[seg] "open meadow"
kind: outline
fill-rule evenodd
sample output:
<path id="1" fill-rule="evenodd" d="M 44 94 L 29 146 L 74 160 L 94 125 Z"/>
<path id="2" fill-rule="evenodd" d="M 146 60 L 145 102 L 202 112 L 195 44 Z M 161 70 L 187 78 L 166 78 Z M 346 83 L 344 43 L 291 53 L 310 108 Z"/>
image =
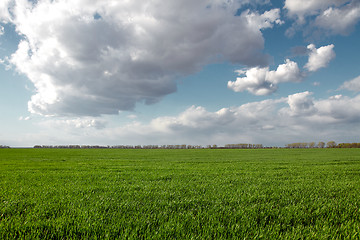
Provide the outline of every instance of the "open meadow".
<path id="1" fill-rule="evenodd" d="M 0 149 L 0 239 L 22 238 L 27 239 L 207 239 L 277 239 L 281 238 L 294 239 L 358 239 L 360 231 L 360 149 L 257 149 L 247 150 L 213 149 L 172 150 L 118 149 Z"/>

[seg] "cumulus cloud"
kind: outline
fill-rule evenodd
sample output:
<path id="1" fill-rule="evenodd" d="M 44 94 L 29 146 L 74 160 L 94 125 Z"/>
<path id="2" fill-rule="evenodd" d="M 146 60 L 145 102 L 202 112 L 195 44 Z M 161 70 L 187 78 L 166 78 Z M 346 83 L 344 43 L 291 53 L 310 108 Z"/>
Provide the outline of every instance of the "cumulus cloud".
<path id="1" fill-rule="evenodd" d="M 306 92 L 298 93 L 288 96 L 289 114 L 292 116 L 304 116 L 314 114 L 316 111 L 313 101 L 314 100 L 309 97 L 313 94 L 307 91 Z"/>
<path id="2" fill-rule="evenodd" d="M 347 123 L 350 125 L 354 124 L 358 124 L 360 120 L 360 95 L 358 95 L 353 98 L 348 97 L 340 95 L 335 96 L 330 98 L 326 100 L 321 100 L 315 103 L 315 108 L 318 109 L 318 113 L 319 117 L 328 118 L 330 121 L 338 123 Z"/>
<path id="3" fill-rule="evenodd" d="M 358 0 L 305 0 L 307 1 L 299 0 L 285 0 L 284 8 L 288 11 L 288 16 L 292 18 L 297 18 L 297 23 L 287 30 L 287 35 L 290 36 L 294 35 L 295 31 L 301 29 L 306 29 L 303 25 L 309 22 L 309 28 L 313 29 L 317 28 L 329 34 L 340 34 L 345 35 L 349 34 L 360 20 L 360 4 Z"/>
<path id="4" fill-rule="evenodd" d="M 109 126 L 93 131 L 94 121 L 102 121 L 102 125 L 107 123 L 101 118 L 48 118 L 41 124 L 42 128 L 26 135 L 22 135 L 21 139 L 29 146 L 37 144 L 67 144 L 72 143 L 109 145 L 130 144 L 134 145 L 141 144 L 192 144 L 199 145 L 216 144 L 221 145 L 229 143 L 260 143 L 271 146 L 276 145 L 283 146 L 287 143 L 297 141 L 326 141 L 330 140 L 341 141 L 356 141 L 358 137 L 358 131 L 354 131 L 358 126 L 360 119 L 360 95 L 349 97 L 338 95 L 332 96 L 326 99 L 318 99 L 312 92 L 301 92 L 284 97 L 251 102 L 237 106 L 223 108 L 216 111 L 210 111 L 201 106 L 192 106 L 176 115 L 158 117 L 146 122 L 141 122 L 137 119 L 128 124 L 118 127 Z"/>
<path id="5" fill-rule="evenodd" d="M 327 8 L 327 7 L 335 4 L 337 5 L 347 1 L 341 0 L 290 0 L 286 0 L 284 6 L 284 8 L 288 10 L 288 15 L 293 17 L 297 17 L 300 22 L 304 22 L 306 16 L 319 14 L 318 13 L 322 10 Z"/>
<path id="6" fill-rule="evenodd" d="M 264 12 L 264 13 L 260 15 L 256 13 L 252 13 L 248 10 L 247 12 L 246 10 L 246 17 L 250 25 L 252 25 L 256 29 L 260 29 L 271 28 L 273 27 L 275 23 L 280 25 L 284 23 L 279 17 L 280 15 L 280 9 L 272 9 L 272 10 Z"/>
<path id="7" fill-rule="evenodd" d="M 357 77 L 349 81 L 344 82 L 340 87 L 340 89 L 345 89 L 350 91 L 359 92 L 360 92 L 360 76 Z"/>
<path id="8" fill-rule="evenodd" d="M 139 138 L 143 140 L 142 144 L 178 144 L 182 143 L 191 144 L 221 144 L 242 142 L 272 144 L 287 143 L 293 141 L 323 141 L 335 136 L 347 136 L 352 137 L 357 136 L 353 129 L 357 126 L 360 119 L 360 95 L 353 98 L 345 97 L 339 95 L 324 99 L 315 99 L 312 92 L 301 92 L 281 98 L 249 103 L 228 108 L 224 108 L 214 112 L 208 110 L 200 106 L 192 106 L 176 116 L 165 116 L 156 118 L 147 124 L 137 122 L 115 129 L 105 129 L 103 135 L 113 139 L 125 139 L 131 142 L 136 142 Z"/>
<path id="9" fill-rule="evenodd" d="M 246 90 L 253 94 L 258 95 L 269 95 L 277 90 L 277 84 L 285 82 L 299 82 L 303 80 L 303 76 L 296 62 L 287 59 L 284 64 L 279 65 L 277 69 L 272 71 L 269 70 L 269 67 L 261 68 L 257 67 L 249 69 L 245 71 L 238 71 L 239 75 L 244 77 L 239 77 L 234 81 L 228 81 L 228 87 L 229 88 L 236 92 L 241 92 Z"/>
<path id="10" fill-rule="evenodd" d="M 343 8 L 337 8 L 331 7 L 327 9 L 317 16 L 315 20 L 315 26 L 328 30 L 332 34 L 339 34 L 346 35 L 353 31 L 355 25 L 359 22 L 360 18 L 360 2 L 356 1 L 344 6 Z"/>
<path id="11" fill-rule="evenodd" d="M 286 59 L 285 63 L 278 66 L 276 70 L 269 71 L 269 67 L 255 67 L 245 70 L 238 70 L 236 71 L 240 77 L 236 78 L 236 81 L 228 81 L 228 88 L 236 92 L 240 92 L 247 91 L 256 95 L 268 95 L 277 91 L 279 83 L 290 82 L 301 82 L 306 76 L 306 72 L 301 71 L 296 62 Z M 307 53 L 309 56 L 308 62 L 305 64 L 304 68 L 310 72 L 314 72 L 327 66 L 331 60 L 335 57 L 334 46 L 333 44 L 316 48 L 314 44 L 307 45 Z M 297 47 L 297 54 L 303 55 L 305 51 L 303 48 Z"/>
<path id="12" fill-rule="evenodd" d="M 145 4 L 141 0 L 123 1 L 83 0 L 79 1 L 36 1 L 14 0 L 12 5 L 2 4 L 3 18 L 7 18 L 16 26 L 16 30 L 23 39 L 19 44 L 18 49 L 9 59 L 16 69 L 27 76 L 34 84 L 36 92 L 28 103 L 29 112 L 45 115 L 87 115 L 116 114 L 120 110 L 132 110 L 139 101 L 150 105 L 160 100 L 166 95 L 176 91 L 175 78 L 196 72 L 209 63 L 223 61 L 250 66 L 264 66 L 268 64 L 267 56 L 262 53 L 264 42 L 261 30 L 281 23 L 279 8 L 262 13 L 244 10 L 240 15 L 236 14 L 241 5 L 239 1 L 214 1 L 210 0 L 196 1 L 152 1 Z M 10 6 L 11 18 L 8 10 Z"/>
<path id="13" fill-rule="evenodd" d="M 305 68 L 309 70 L 311 72 L 317 71 L 318 69 L 326 67 L 333 58 L 335 58 L 335 54 L 334 49 L 333 51 L 334 46 L 333 44 L 325 46 L 323 46 L 317 49 L 314 44 L 310 44 L 307 48 L 308 48 L 310 52 L 308 61 L 305 66 Z"/>
<path id="14" fill-rule="evenodd" d="M 353 122 L 354 119 L 360 120 L 360 95 L 353 98 L 345 97 L 340 95 L 334 96 L 324 100 L 317 100 L 313 97 L 313 93 L 307 91 L 290 95 L 284 98 L 263 100 L 265 101 L 247 103 L 237 107 L 225 108 L 215 112 L 209 112 L 204 107 L 198 106 L 192 106 L 182 113 L 174 117 L 160 117 L 153 120 L 149 125 L 151 129 L 164 132 L 180 134 L 181 131 L 203 131 L 208 133 L 221 132 L 225 131 L 229 134 L 236 132 L 241 132 L 248 128 L 258 132 L 261 129 L 275 129 L 292 127 L 290 123 L 297 125 L 301 125 L 306 128 L 312 129 L 312 124 L 320 124 L 320 119 L 324 119 L 324 123 L 331 118 L 331 123 L 340 123 L 345 124 Z"/>
<path id="15" fill-rule="evenodd" d="M 236 92 L 241 92 L 246 90 L 253 94 L 258 95 L 267 95 L 272 93 L 276 91 L 277 87 L 275 84 L 267 80 L 267 75 L 269 72 L 269 68 L 261 68 L 255 67 L 257 68 L 252 68 L 243 72 L 238 72 L 242 75 L 246 75 L 245 76 L 236 78 L 236 81 L 229 81 L 228 84 L 228 88 L 231 89 Z"/>

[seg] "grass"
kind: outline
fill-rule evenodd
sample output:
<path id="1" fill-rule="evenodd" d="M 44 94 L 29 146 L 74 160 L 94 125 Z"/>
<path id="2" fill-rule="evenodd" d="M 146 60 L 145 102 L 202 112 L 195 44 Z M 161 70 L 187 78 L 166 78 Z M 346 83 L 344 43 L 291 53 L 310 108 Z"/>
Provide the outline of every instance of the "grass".
<path id="1" fill-rule="evenodd" d="M 230 239 L 360 239 L 360 149 L 287 149 L 235 150 L 208 149 L 190 150 L 141 150 L 97 149 L 0 149 L 0 239 L 23 238 L 28 239 Z"/>

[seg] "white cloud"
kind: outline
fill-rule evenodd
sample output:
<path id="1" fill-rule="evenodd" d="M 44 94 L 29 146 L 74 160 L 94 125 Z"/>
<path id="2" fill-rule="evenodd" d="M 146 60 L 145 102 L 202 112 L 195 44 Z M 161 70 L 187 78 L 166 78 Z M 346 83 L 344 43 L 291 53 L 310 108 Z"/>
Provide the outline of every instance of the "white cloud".
<path id="1" fill-rule="evenodd" d="M 298 93 L 288 96 L 289 111 L 290 116 L 304 116 L 313 114 L 317 111 L 314 106 L 313 100 L 309 97 L 313 94 L 307 91 L 306 92 Z"/>
<path id="2" fill-rule="evenodd" d="M 340 95 L 335 95 L 337 96 L 332 97 L 327 100 L 322 100 L 315 103 L 315 108 L 319 111 L 318 115 L 321 117 L 325 117 L 329 118 L 330 116 L 332 122 L 341 123 L 352 125 L 358 125 L 360 120 L 360 95 L 358 95 L 353 98 L 348 97 Z M 353 129 L 357 129 L 356 127 Z"/>
<path id="3" fill-rule="evenodd" d="M 334 49 L 333 51 L 334 46 L 333 44 L 325 46 L 323 46 L 317 49 L 316 48 L 314 44 L 310 44 L 307 48 L 310 50 L 309 59 L 305 66 L 309 71 L 313 72 L 318 70 L 318 69 L 326 67 L 333 58 L 335 58 L 335 54 Z"/>
<path id="4" fill-rule="evenodd" d="M 176 77 L 194 73 L 209 63 L 223 61 L 251 66 L 266 66 L 269 58 L 262 53 L 264 42 L 261 29 L 273 27 L 274 24 L 281 24 L 279 9 L 274 9 L 261 14 L 256 12 L 244 11 L 239 17 L 236 13 L 240 6 L 239 1 L 213 1 L 209 0 L 197 1 L 152 1 L 145 4 L 141 0 L 125 1 L 112 1 L 90 0 L 72 1 L 68 0 L 58 1 L 40 1 L 31 3 L 24 0 L 17 0 L 11 10 L 13 16 L 11 20 L 17 31 L 23 38 L 16 52 L 11 56 L 10 60 L 17 70 L 27 76 L 33 83 L 37 91 L 28 104 L 30 112 L 46 115 L 86 115 L 117 114 L 119 110 L 132 110 L 137 102 L 154 103 L 162 99 L 166 95 L 176 91 Z"/>
<path id="5" fill-rule="evenodd" d="M 268 95 L 274 93 L 277 89 L 279 83 L 290 82 L 300 82 L 304 79 L 305 75 L 299 68 L 297 63 L 288 59 L 286 59 L 285 63 L 278 66 L 276 70 L 270 71 L 268 67 L 260 68 L 262 67 L 256 67 L 245 70 L 239 70 L 235 71 L 241 76 L 234 81 L 228 81 L 228 87 L 229 88 L 236 92 L 248 91 L 249 92 L 256 95 Z M 314 44 L 311 44 L 307 46 L 309 57 L 308 61 L 304 66 L 308 71 L 313 72 L 328 65 L 331 60 L 335 57 L 334 46 L 333 44 L 316 48 Z"/>
<path id="6" fill-rule="evenodd" d="M 21 116 L 19 117 L 19 121 L 27 121 L 31 119 L 31 117 L 29 116 L 25 117 Z"/>
<path id="7" fill-rule="evenodd" d="M 55 119 L 49 118 L 51 119 L 47 119 L 41 123 L 42 125 L 53 128 L 66 129 L 70 131 L 72 130 L 70 129 L 84 129 L 88 128 L 103 129 L 106 127 L 107 123 L 106 121 L 99 119 L 92 118 L 86 117 L 82 117 L 84 118 L 73 118 Z"/>
<path id="8" fill-rule="evenodd" d="M 4 27 L 0 25 L 0 36 L 4 34 Z"/>
<path id="9" fill-rule="evenodd" d="M 192 106 L 177 115 L 157 117 L 146 124 L 135 120 L 131 123 L 120 127 L 104 126 L 108 122 L 103 118 L 84 117 L 80 118 L 45 118 L 40 128 L 31 133 L 21 135 L 22 147 L 25 143 L 29 146 L 37 144 L 88 144 L 109 145 L 130 144 L 134 145 L 141 144 L 189 144 L 200 145 L 214 144 L 223 145 L 229 143 L 260 143 L 271 146 L 275 145 L 284 146 L 284 144 L 296 141 L 325 141 L 334 140 L 338 142 L 357 141 L 359 132 L 357 131 L 360 119 L 360 94 L 352 98 L 339 95 L 333 96 L 326 99 L 317 99 L 312 92 L 301 92 L 281 98 L 248 103 L 238 106 L 223 108 L 217 111 L 209 111 L 201 106 Z M 96 132 L 92 129 L 98 125 Z M 14 139 L 8 139 L 11 143 Z"/>
<path id="10" fill-rule="evenodd" d="M 178 144 L 182 143 L 191 144 L 220 144 L 246 142 L 250 143 L 277 144 L 283 144 L 295 141 L 321 141 L 333 140 L 346 141 L 346 137 L 353 138 L 359 135 L 355 130 L 360 120 L 360 95 L 353 98 L 335 96 L 322 100 L 315 99 L 312 92 L 302 92 L 287 96 L 286 98 L 272 99 L 244 104 L 236 107 L 224 108 L 214 112 L 208 111 L 202 106 L 193 106 L 176 116 L 166 116 L 153 119 L 148 125 L 137 122 L 117 129 L 108 129 L 103 134 L 109 138 L 118 139 L 124 139 L 134 143 L 139 139 L 143 140 L 142 144 Z"/>
<path id="11" fill-rule="evenodd" d="M 1 0 L 0 3 L 0 22 L 8 22 L 10 19 L 9 7 L 11 6 L 13 1 L 11 0 Z"/>
<path id="12" fill-rule="evenodd" d="M 127 118 L 132 119 L 136 119 L 137 117 L 137 115 L 133 114 L 131 114 L 127 116 Z"/>
<path id="13" fill-rule="evenodd" d="M 272 93 L 276 91 L 278 83 L 289 82 L 299 82 L 303 80 L 303 76 L 296 62 L 287 59 L 284 64 L 278 66 L 277 70 L 273 71 L 269 71 L 269 67 L 261 68 L 257 67 L 249 69 L 245 71 L 238 71 L 239 75 L 244 75 L 243 77 L 239 77 L 234 81 L 229 81 L 227 86 L 231 89 L 236 92 L 241 92 L 246 90 L 253 94 L 258 95 L 267 95 Z"/>
<path id="14" fill-rule="evenodd" d="M 271 28 L 275 25 L 273 24 L 278 24 L 280 25 L 284 23 L 280 18 L 280 9 L 272 9 L 272 10 L 264 12 L 264 13 L 260 15 L 257 13 L 251 13 L 248 9 L 246 16 L 247 19 L 250 25 L 251 25 L 256 29 L 260 29 Z"/>
<path id="15" fill-rule="evenodd" d="M 315 25 L 321 28 L 329 30 L 333 34 L 339 34 L 346 35 L 350 33 L 354 29 L 355 25 L 359 22 L 360 18 L 360 2 L 355 2 L 355 1 L 351 4 L 346 5 L 342 8 L 337 8 L 331 7 L 322 12 L 315 20 Z"/>
<path id="16" fill-rule="evenodd" d="M 291 0 L 286 0 L 284 7 L 288 12 L 288 16 L 298 19 L 296 23 L 286 31 L 288 36 L 293 36 L 296 30 L 304 30 L 313 33 L 314 27 L 324 31 L 325 32 L 331 34 L 340 34 L 345 35 L 349 34 L 360 20 L 360 2 L 356 0 Z M 310 23 L 308 27 L 302 26 L 308 22 Z M 310 27 L 310 31 L 306 28 Z"/>
<path id="17" fill-rule="evenodd" d="M 349 81 L 344 82 L 341 86 L 340 89 L 345 89 L 350 91 L 359 92 L 360 92 L 360 76 L 357 77 Z"/>
<path id="18" fill-rule="evenodd" d="M 246 76 L 236 78 L 236 81 L 229 81 L 227 86 L 231 89 L 236 92 L 241 92 L 246 90 L 253 94 L 258 95 L 267 95 L 272 93 L 276 91 L 277 90 L 277 86 L 273 83 L 267 80 L 267 76 L 269 71 L 269 68 L 260 68 L 256 67 L 248 70 L 243 74 Z"/>
<path id="19" fill-rule="evenodd" d="M 304 18 L 309 15 L 314 15 L 318 14 L 320 10 L 326 9 L 329 6 L 335 4 L 339 4 L 346 1 L 342 0 L 286 0 L 284 6 L 284 8 L 288 10 L 289 17 L 290 16 L 294 17 L 296 16 L 301 24 L 305 20 Z"/>

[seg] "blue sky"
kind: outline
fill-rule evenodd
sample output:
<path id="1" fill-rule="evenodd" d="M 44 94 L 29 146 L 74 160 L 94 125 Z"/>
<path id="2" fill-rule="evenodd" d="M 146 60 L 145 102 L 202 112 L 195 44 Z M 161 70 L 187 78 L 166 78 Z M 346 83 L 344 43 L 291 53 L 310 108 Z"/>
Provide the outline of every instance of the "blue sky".
<path id="1" fill-rule="evenodd" d="M 360 2 L 356 0 L 314 0 L 256 1 L 238 0 L 166 1 L 154 0 L 145 2 L 141 1 L 68 0 L 50 1 L 5 0 L 0 3 L 0 106 L 1 118 L 0 145 L 18 146 L 77 144 L 117 145 L 124 144 L 194 144 L 198 145 L 238 143 L 259 143 L 269 146 L 283 146 L 288 143 L 317 141 L 359 142 L 360 124 L 360 43 Z"/>

